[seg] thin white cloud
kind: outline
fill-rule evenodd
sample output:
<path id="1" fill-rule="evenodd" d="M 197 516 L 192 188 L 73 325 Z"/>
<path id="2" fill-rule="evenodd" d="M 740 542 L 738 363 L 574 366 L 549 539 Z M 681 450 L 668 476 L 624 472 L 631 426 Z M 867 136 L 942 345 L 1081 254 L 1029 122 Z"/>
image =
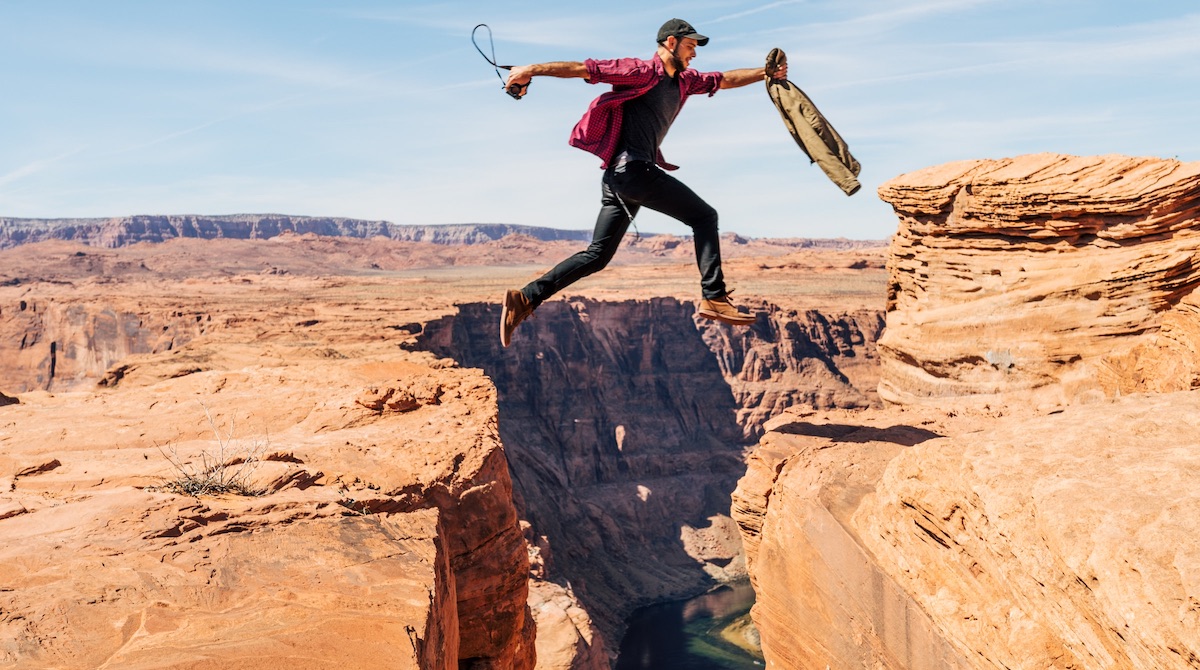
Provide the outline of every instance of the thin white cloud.
<path id="1" fill-rule="evenodd" d="M 0 176 L 0 186 L 5 186 L 28 176 L 41 172 L 65 159 L 82 152 L 87 146 L 82 146 L 52 157 L 38 160 L 28 163 Z"/>
<path id="2" fill-rule="evenodd" d="M 870 35 L 897 30 L 907 24 L 933 15 L 963 13 L 983 6 L 998 4 L 1012 0 L 929 0 L 897 6 L 890 2 L 884 10 L 852 16 L 845 19 L 833 21 L 819 21 L 800 24 L 791 23 L 766 30 L 764 34 L 786 33 L 811 35 L 822 41 L 832 40 L 843 41 L 853 38 L 860 39 Z"/>
<path id="3" fill-rule="evenodd" d="M 704 21 L 704 25 L 714 24 L 746 17 L 779 8 L 784 6 L 804 3 L 808 0 L 778 0 L 761 6 L 722 16 Z"/>

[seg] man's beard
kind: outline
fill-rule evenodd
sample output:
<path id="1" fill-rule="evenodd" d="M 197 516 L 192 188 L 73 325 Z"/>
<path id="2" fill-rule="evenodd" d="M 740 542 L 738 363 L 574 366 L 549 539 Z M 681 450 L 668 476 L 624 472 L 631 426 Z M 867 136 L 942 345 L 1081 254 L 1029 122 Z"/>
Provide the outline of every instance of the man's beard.
<path id="1" fill-rule="evenodd" d="M 671 53 L 671 58 L 673 66 L 677 71 L 682 71 L 687 69 L 686 65 L 678 55 L 674 52 Z"/>

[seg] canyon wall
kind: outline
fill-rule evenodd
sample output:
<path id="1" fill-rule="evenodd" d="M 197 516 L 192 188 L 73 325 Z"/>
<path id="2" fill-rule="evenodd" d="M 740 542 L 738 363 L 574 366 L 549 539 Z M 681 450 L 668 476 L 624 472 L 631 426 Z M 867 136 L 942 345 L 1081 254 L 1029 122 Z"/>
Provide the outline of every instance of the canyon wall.
<path id="1" fill-rule="evenodd" d="M 830 315 L 762 305 L 758 322 L 742 330 L 695 318 L 695 305 L 669 298 L 612 302 L 573 298 L 545 303 L 516 333 L 511 348 L 501 349 L 497 338 L 498 305 L 461 304 L 456 315 L 428 323 L 414 346 L 482 370 L 497 386 L 501 434 L 522 519 L 528 520 L 545 580 L 572 591 L 614 650 L 625 615 L 641 604 L 693 594 L 716 582 L 745 575 L 740 540 L 728 515 L 730 494 L 744 470 L 743 451 L 761 433 L 763 421 L 790 406 L 865 408 L 875 403 L 871 387 L 876 383 L 874 345 L 883 323 L 875 310 Z"/>
<path id="2" fill-rule="evenodd" d="M 276 667 L 282 657 L 295 667 L 533 668 L 535 631 L 528 596 L 529 557 L 498 432 L 494 386 L 477 371 L 465 371 L 423 353 L 403 353 L 394 342 L 410 334 L 403 327 L 448 310 L 377 303 L 378 291 L 331 280 L 252 275 L 199 281 L 26 281 L 0 288 L 0 327 L 6 362 L 0 435 L 0 583 L 5 586 L 0 623 L 0 667 L 41 668 Z M 257 496 L 194 495 L 165 486 L 171 481 L 206 479 L 214 472 L 245 472 Z"/>
<path id="3" fill-rule="evenodd" d="M 106 218 L 68 219 L 28 219 L 0 218 L 0 249 L 51 240 L 67 240 L 98 247 L 120 247 L 142 242 L 162 242 L 173 238 L 232 239 L 266 239 L 288 233 L 357 238 L 383 237 L 394 240 L 452 245 L 473 244 L 496 240 L 511 234 L 525 235 L 541 241 L 562 240 L 587 241 L 591 236 L 591 230 L 569 231 L 547 228 L 506 224 L 403 225 L 384 221 L 372 221 L 332 217 L 242 214 L 221 216 L 191 215 L 146 215 Z"/>
<path id="4" fill-rule="evenodd" d="M 1200 281 L 1196 257 L 1200 242 L 1200 163 L 1116 156 L 1084 157 L 1043 154 L 1000 160 L 961 161 L 900 176 L 880 186 L 879 196 L 894 207 L 900 223 L 890 250 L 887 331 L 880 343 L 882 368 L 881 394 L 888 402 L 907 403 L 950 397 L 1038 391 L 1039 402 L 1060 403 L 1142 389 L 1175 390 L 1200 384 L 1194 290 Z M 1167 378 L 1138 372 L 1148 365 L 1156 365 Z"/>
<path id="5" fill-rule="evenodd" d="M 1045 154 L 1002 160 L 953 163 L 898 177 L 879 189 L 901 220 L 889 257 L 887 328 L 880 340 L 882 410 L 851 413 L 788 410 L 770 423 L 734 496 L 733 516 L 741 529 L 758 600 L 753 613 L 768 661 L 789 668 L 1200 668 L 1200 513 L 1200 452 L 1195 447 L 1200 391 L 1200 311 L 1195 255 L 1200 245 L 1200 163 L 1112 156 L 1084 158 Z"/>
<path id="6" fill-rule="evenodd" d="M 493 387 L 476 372 L 432 368 L 378 351 L 369 361 L 295 355 L 242 368 L 216 345 L 207 350 L 209 369 L 175 377 L 167 356 L 143 358 L 119 384 L 100 393 L 24 394 L 0 416 L 6 429 L 0 434 L 0 535 L 4 538 L 1 582 L 6 585 L 0 667 L 259 667 L 257 659 L 287 657 L 299 667 L 532 668 L 534 631 L 527 603 L 528 560 L 497 428 Z M 205 463 L 251 475 L 260 495 L 191 497 L 165 485 L 187 474 L 206 477 Z"/>
<path id="7" fill-rule="evenodd" d="M 1135 395 L 1040 413 L 1023 406 L 1003 410 L 899 408 L 863 413 L 785 413 L 770 426 L 734 496 L 734 517 L 741 526 L 757 600 L 752 612 L 768 662 L 787 668 L 863 667 L 953 669 L 1134 668 L 1148 670 L 1189 669 L 1200 664 L 1200 500 L 1200 454 L 1195 447 L 1200 390 L 1155 395 Z"/>
<path id="8" fill-rule="evenodd" d="M 35 390 L 60 391 L 90 388 L 118 363 L 135 354 L 164 352 L 177 348 L 203 333 L 211 325 L 211 316 L 200 310 L 169 305 L 158 308 L 114 308 L 110 301 L 101 299 L 67 304 L 30 297 L 0 303 L 0 377 L 7 392 L 18 393 Z"/>

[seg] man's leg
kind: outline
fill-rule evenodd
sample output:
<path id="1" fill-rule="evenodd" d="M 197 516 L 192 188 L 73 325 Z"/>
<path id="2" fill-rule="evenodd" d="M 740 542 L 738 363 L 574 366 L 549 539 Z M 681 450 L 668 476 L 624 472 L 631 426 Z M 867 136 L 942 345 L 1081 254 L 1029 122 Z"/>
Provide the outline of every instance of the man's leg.
<path id="1" fill-rule="evenodd" d="M 675 218 L 692 228 L 697 262 L 701 276 L 702 298 L 698 311 L 699 316 L 735 325 L 745 326 L 756 322 L 756 317 L 739 311 L 729 300 L 721 263 L 717 212 L 688 187 L 653 164 L 641 162 L 627 164 L 625 173 L 613 175 L 613 189 L 627 204 L 643 206 Z"/>
<path id="2" fill-rule="evenodd" d="M 524 287 L 521 292 L 535 308 L 551 296 L 577 281 L 602 269 L 608 264 L 619 248 L 620 243 L 630 224 L 630 215 L 636 215 L 637 206 L 629 204 L 630 212 L 629 216 L 616 199 L 606 179 L 602 183 L 602 207 L 598 215 L 590 245 L 584 250 L 573 255 L 560 263 L 540 278 Z"/>
<path id="3" fill-rule="evenodd" d="M 508 347 L 513 330 L 545 300 L 575 282 L 604 268 L 615 254 L 633 216 L 638 210 L 637 205 L 628 205 L 629 214 L 616 198 L 608 183 L 608 174 L 602 181 L 602 207 L 598 215 L 591 244 L 584 250 L 567 258 L 541 277 L 519 290 L 511 289 L 507 291 L 502 306 L 500 333 L 502 346 Z"/>
<path id="4" fill-rule="evenodd" d="M 613 175 L 613 183 L 616 193 L 630 206 L 639 205 L 672 217 L 692 228 L 697 263 L 701 276 L 702 294 L 704 298 L 713 299 L 723 297 L 726 293 L 721 260 L 717 212 L 686 185 L 652 164 L 644 162 L 628 163 L 626 173 Z"/>

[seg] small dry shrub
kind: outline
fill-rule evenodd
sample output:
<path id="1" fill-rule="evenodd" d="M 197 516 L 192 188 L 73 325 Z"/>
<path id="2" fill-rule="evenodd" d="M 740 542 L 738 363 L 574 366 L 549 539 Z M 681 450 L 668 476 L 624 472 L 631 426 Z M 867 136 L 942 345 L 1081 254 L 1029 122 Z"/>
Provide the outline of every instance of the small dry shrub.
<path id="1" fill-rule="evenodd" d="M 157 445 L 159 450 L 174 470 L 174 476 L 164 478 L 164 482 L 155 489 L 193 496 L 231 494 L 250 496 L 264 495 L 265 491 L 254 483 L 253 474 L 262 460 L 262 454 L 269 448 L 269 439 L 257 440 L 246 443 L 235 437 L 236 417 L 230 417 L 227 430 L 223 432 L 207 406 L 201 403 L 207 420 L 215 439 L 215 444 L 209 449 L 202 451 L 198 457 L 189 459 L 180 455 L 176 444 Z"/>

